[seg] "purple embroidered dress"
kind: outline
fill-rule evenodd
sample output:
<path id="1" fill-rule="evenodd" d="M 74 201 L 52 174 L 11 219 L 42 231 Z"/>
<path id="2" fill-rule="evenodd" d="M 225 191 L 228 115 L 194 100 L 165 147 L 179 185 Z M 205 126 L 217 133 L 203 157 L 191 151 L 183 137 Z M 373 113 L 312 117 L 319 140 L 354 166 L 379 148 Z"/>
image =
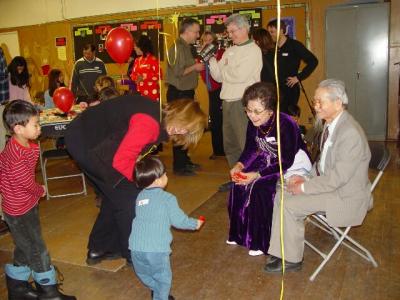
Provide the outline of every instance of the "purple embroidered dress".
<path id="1" fill-rule="evenodd" d="M 228 211 L 230 220 L 229 241 L 235 241 L 238 245 L 242 245 L 251 250 L 261 250 L 266 254 L 269 247 L 270 236 L 274 198 L 276 190 L 276 184 L 279 177 L 279 166 L 277 144 L 276 116 L 275 112 L 268 121 L 263 125 L 259 127 L 255 127 L 250 121 L 248 125 L 245 148 L 240 157 L 239 160 L 244 166 L 243 172 L 259 172 L 261 177 L 247 186 L 235 185 L 231 189 L 228 201 Z M 298 126 L 288 115 L 280 113 L 280 120 L 282 167 L 284 172 L 292 165 L 296 154 L 300 148 L 306 151 L 306 147 L 302 140 Z"/>

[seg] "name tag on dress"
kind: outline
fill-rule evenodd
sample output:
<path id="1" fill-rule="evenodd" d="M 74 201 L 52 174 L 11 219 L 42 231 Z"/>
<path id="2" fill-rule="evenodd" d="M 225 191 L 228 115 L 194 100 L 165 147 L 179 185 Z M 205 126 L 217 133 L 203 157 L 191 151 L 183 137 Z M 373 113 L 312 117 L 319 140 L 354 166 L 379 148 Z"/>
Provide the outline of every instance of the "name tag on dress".
<path id="1" fill-rule="evenodd" d="M 143 200 L 138 200 L 137 206 L 141 206 L 148 205 L 149 201 L 149 199 L 141 199 Z"/>
<path id="2" fill-rule="evenodd" d="M 282 53 L 282 56 L 288 56 L 290 54 L 286 53 Z"/>
<path id="3" fill-rule="evenodd" d="M 268 142 L 275 142 L 275 140 L 276 142 L 275 137 L 267 137 L 266 140 Z"/>

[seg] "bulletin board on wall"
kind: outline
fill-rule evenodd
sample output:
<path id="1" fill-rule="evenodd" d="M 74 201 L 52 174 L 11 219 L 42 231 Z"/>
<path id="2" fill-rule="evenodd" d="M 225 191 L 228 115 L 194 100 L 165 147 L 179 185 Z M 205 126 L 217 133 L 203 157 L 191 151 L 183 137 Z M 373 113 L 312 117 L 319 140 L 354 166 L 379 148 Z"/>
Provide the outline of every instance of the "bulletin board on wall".
<path id="1" fill-rule="evenodd" d="M 162 37 L 158 35 L 158 32 L 163 30 L 163 22 L 160 20 L 148 20 L 138 21 L 124 20 L 126 21 L 115 23 L 101 23 L 73 26 L 74 52 L 75 61 L 82 57 L 82 50 L 85 45 L 89 43 L 96 45 L 96 56 L 106 63 L 113 63 L 113 61 L 106 50 L 105 43 L 108 32 L 114 28 L 121 27 L 127 29 L 132 35 L 132 36 L 136 42 L 142 34 L 147 35 L 152 42 L 155 55 L 160 54 L 160 59 L 163 60 L 164 51 L 164 41 Z"/>
<path id="2" fill-rule="evenodd" d="M 106 63 L 113 63 L 104 46 L 106 34 L 113 28 L 118 27 L 123 27 L 130 31 L 136 41 L 142 33 L 147 34 L 153 42 L 154 51 L 157 56 L 160 52 L 160 60 L 163 61 L 165 49 L 171 45 L 164 45 L 165 40 L 162 35 L 157 33 L 165 31 L 170 35 L 169 41 L 174 39 L 170 30 L 173 26 L 167 24 L 172 16 L 165 14 L 157 16 L 148 16 L 148 20 L 129 19 L 117 22 L 111 22 L 96 23 L 81 25 L 75 25 L 72 29 L 72 34 L 74 42 L 74 55 L 75 61 L 82 57 L 82 50 L 84 45 L 88 43 L 92 43 L 96 45 L 97 51 L 97 56 Z M 240 4 L 234 5 L 230 5 L 230 9 L 224 9 L 225 6 L 218 6 L 219 9 L 214 10 L 200 6 L 192 8 L 188 11 L 179 13 L 179 22 L 185 18 L 190 17 L 198 20 L 200 24 L 200 34 L 207 30 L 214 32 L 223 44 L 223 46 L 229 46 L 225 32 L 224 20 L 233 13 L 237 13 L 246 15 L 250 21 L 251 30 L 260 27 L 265 27 L 270 20 L 276 18 L 276 5 L 264 6 L 255 3 L 247 7 L 241 8 Z M 310 36 L 309 37 L 308 9 L 308 5 L 299 3 L 282 5 L 281 17 L 289 25 L 288 30 L 288 35 L 300 41 L 309 46 Z"/>
<path id="3" fill-rule="evenodd" d="M 250 23 L 250 32 L 257 28 L 261 27 L 262 23 L 262 9 L 260 8 L 248 9 L 228 11 L 219 11 L 212 13 L 202 12 L 195 16 L 183 16 L 179 17 L 179 23 L 186 18 L 190 17 L 199 21 L 200 29 L 200 36 L 206 31 L 210 31 L 216 34 L 218 42 L 221 46 L 226 47 L 230 45 L 230 42 L 227 35 L 225 26 L 224 21 L 231 15 L 236 13 L 238 14 L 245 15 L 248 19 Z M 197 40 L 197 47 L 199 43 Z"/>

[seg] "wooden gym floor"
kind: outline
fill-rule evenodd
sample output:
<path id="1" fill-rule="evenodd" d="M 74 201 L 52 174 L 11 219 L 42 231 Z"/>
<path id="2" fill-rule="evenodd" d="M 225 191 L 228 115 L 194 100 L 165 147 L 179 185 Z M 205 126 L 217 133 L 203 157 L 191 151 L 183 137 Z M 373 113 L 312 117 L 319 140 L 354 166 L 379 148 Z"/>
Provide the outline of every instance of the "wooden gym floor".
<path id="1" fill-rule="evenodd" d="M 216 193 L 217 187 L 228 179 L 228 167 L 224 158 L 219 158 L 213 161 L 208 159 L 211 152 L 209 133 L 206 133 L 199 145 L 191 154 L 193 161 L 201 164 L 202 168 L 195 177 L 176 177 L 170 172 L 168 190 L 176 195 L 182 208 L 194 217 L 201 215 L 206 216 L 206 223 L 200 232 L 174 231 L 173 251 L 171 258 L 173 273 L 173 284 L 171 292 L 177 300 L 200 299 L 220 300 L 231 299 L 279 299 L 281 287 L 281 276 L 265 274 L 262 270 L 266 260 L 264 256 L 250 257 L 243 247 L 225 245 L 228 226 L 226 207 L 227 193 Z M 284 299 L 400 299 L 400 225 L 398 221 L 400 214 L 400 168 L 398 151 L 393 143 L 389 144 L 392 154 L 392 160 L 374 193 L 375 205 L 362 226 L 351 230 L 351 236 L 369 249 L 379 264 L 377 269 L 346 248 L 340 247 L 313 283 L 307 279 L 320 262 L 320 257 L 306 246 L 303 268 L 300 272 L 286 274 L 284 278 Z M 94 194 L 90 186 L 88 196 L 64 197 L 41 201 L 40 210 L 43 234 L 54 264 L 61 270 L 65 278 L 63 286 L 64 293 L 76 296 L 79 300 L 150 299 L 150 293 L 139 281 L 131 268 L 126 266 L 123 260 L 112 261 L 92 267 L 86 266 L 85 262 L 87 237 L 98 211 L 94 202 Z M 323 249 L 333 246 L 332 241 L 316 228 L 308 226 L 306 230 L 307 238 Z M 9 234 L 0 237 L 0 262 L 2 266 L 12 260 L 12 241 Z M 79 188 L 79 181 L 53 183 L 49 188 L 54 192 L 68 192 Z M 68 172 L 74 168 L 73 163 L 59 161 L 49 165 L 49 174 Z M 171 171 L 171 150 L 168 145 L 160 155 L 167 167 Z M 7 295 L 3 267 L 0 271 L 0 299 L 6 299 Z M 41 180 L 40 170 L 37 179 Z"/>

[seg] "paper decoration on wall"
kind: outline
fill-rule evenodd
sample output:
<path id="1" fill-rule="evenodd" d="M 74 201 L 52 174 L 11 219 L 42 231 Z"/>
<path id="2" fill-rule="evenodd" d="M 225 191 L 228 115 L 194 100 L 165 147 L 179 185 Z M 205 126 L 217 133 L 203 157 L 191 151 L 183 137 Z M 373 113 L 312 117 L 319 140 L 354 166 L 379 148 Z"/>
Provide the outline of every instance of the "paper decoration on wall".
<path id="1" fill-rule="evenodd" d="M 206 24 L 206 25 L 210 25 L 214 24 L 219 25 L 224 25 L 224 22 L 228 16 L 226 14 L 222 14 L 220 15 L 215 15 L 207 16 L 205 20 Z"/>
<path id="2" fill-rule="evenodd" d="M 161 30 L 161 25 L 160 21 L 155 20 L 153 21 L 144 21 L 144 22 L 140 24 L 140 30 L 144 30 L 159 29 Z"/>
<path id="3" fill-rule="evenodd" d="M 57 47 L 57 56 L 59 60 L 63 61 L 67 61 L 66 48 L 65 46 L 60 46 L 62 47 Z"/>
<path id="4" fill-rule="evenodd" d="M 55 39 L 55 43 L 56 47 L 65 46 L 66 46 L 66 37 L 56 37 Z"/>
<path id="5" fill-rule="evenodd" d="M 93 31 L 88 27 L 84 27 L 82 28 L 78 28 L 74 31 L 74 35 L 76 36 L 80 36 L 84 38 L 85 37 L 88 35 L 92 35 L 93 33 Z"/>
<path id="6" fill-rule="evenodd" d="M 261 15 L 262 14 L 258 11 L 254 10 L 242 10 L 238 12 L 240 13 L 238 14 L 243 15 L 247 15 L 249 19 L 260 19 Z"/>
<path id="7" fill-rule="evenodd" d="M 120 26 L 121 27 L 131 32 L 135 32 L 138 31 L 138 27 L 137 24 L 131 23 L 124 23 L 120 24 Z"/>
<path id="8" fill-rule="evenodd" d="M 95 27 L 95 33 L 99 35 L 100 36 L 100 40 L 105 40 L 109 31 L 113 28 L 111 25 L 100 25 Z"/>
<path id="9" fill-rule="evenodd" d="M 261 17 L 262 10 L 260 9 L 254 9 L 250 10 L 235 10 L 234 13 L 239 13 L 237 14 L 245 15 L 248 19 L 250 23 L 251 29 L 251 30 L 261 27 L 262 19 L 262 15 Z"/>

